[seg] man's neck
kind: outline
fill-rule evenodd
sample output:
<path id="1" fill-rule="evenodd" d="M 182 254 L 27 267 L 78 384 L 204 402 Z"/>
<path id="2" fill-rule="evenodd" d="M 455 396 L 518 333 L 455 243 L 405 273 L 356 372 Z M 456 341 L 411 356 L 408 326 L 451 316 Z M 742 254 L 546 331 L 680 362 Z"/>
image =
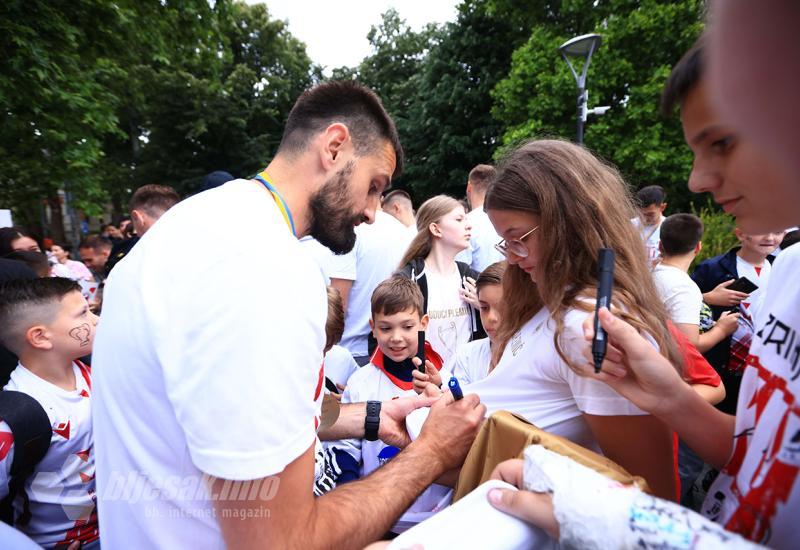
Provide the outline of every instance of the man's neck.
<path id="1" fill-rule="evenodd" d="M 310 163 L 296 162 L 290 162 L 284 156 L 278 155 L 269 163 L 266 169 L 270 182 L 284 200 L 292 216 L 298 239 L 307 235 L 310 230 L 310 214 L 309 201 L 313 193 L 316 175 L 310 172 L 306 167 Z"/>
<path id="2" fill-rule="evenodd" d="M 20 363 L 31 372 L 40 378 L 67 391 L 73 391 L 77 388 L 74 372 L 72 367 L 73 361 L 68 359 L 58 358 L 49 354 L 32 353 L 28 354 L 23 353 L 20 357 Z"/>
<path id="3" fill-rule="evenodd" d="M 485 194 L 481 195 L 473 194 L 470 201 L 471 211 L 482 209 L 484 204 L 485 198 Z"/>
<path id="4" fill-rule="evenodd" d="M 677 268 L 686 273 L 688 273 L 689 268 L 691 264 L 695 257 L 694 253 L 690 253 L 690 254 L 678 256 L 670 256 L 662 257 L 661 264 L 667 266 L 671 266 Z"/>
<path id="5" fill-rule="evenodd" d="M 737 251 L 737 256 L 748 263 L 755 266 L 762 266 L 766 258 L 766 257 L 759 253 L 749 250 L 747 250 L 743 247 Z"/>

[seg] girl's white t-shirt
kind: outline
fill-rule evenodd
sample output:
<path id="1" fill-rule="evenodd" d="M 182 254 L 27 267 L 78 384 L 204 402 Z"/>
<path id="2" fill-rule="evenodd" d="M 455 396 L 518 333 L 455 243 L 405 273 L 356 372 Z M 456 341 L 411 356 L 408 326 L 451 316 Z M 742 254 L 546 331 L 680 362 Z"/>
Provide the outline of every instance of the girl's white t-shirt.
<path id="1" fill-rule="evenodd" d="M 464 393 L 476 393 L 487 408 L 487 417 L 498 410 L 506 410 L 520 415 L 541 429 L 567 438 L 585 447 L 599 452 L 599 447 L 582 414 L 606 416 L 647 414 L 602 382 L 580 376 L 569 367 L 557 353 L 554 344 L 556 323 L 546 308 L 542 309 L 522 327 L 509 341 L 497 366 L 486 377 L 463 388 Z M 560 342 L 563 351 L 576 365 L 585 362 L 582 352 L 589 344 L 584 338 L 582 324 L 588 313 L 573 309 L 566 313 Z"/>
<path id="2" fill-rule="evenodd" d="M 454 269 L 452 273 L 447 275 L 441 275 L 426 269 L 425 272 L 428 290 L 428 310 L 429 322 L 426 332 L 426 338 L 433 348 L 442 358 L 445 363 L 454 355 L 460 346 L 469 342 L 472 331 L 470 310 L 469 306 L 461 297 L 459 292 L 462 283 L 458 269 Z"/>

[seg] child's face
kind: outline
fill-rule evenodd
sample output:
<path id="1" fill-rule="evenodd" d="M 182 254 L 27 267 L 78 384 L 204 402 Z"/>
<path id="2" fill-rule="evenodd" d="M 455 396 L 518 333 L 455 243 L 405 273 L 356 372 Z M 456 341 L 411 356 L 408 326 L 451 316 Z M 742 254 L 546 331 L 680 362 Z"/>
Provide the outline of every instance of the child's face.
<path id="1" fill-rule="evenodd" d="M 62 298 L 59 310 L 54 320 L 47 327 L 53 350 L 64 358 L 75 359 L 88 355 L 92 350 L 93 341 L 98 317 L 90 311 L 86 300 L 80 292 L 74 290 Z"/>
<path id="2" fill-rule="evenodd" d="M 458 206 L 447 214 L 436 224 L 438 228 L 442 244 L 458 249 L 465 249 L 470 245 L 471 231 L 471 223 L 467 217 L 463 207 Z"/>
<path id="3" fill-rule="evenodd" d="M 740 241 L 743 250 L 765 258 L 773 252 L 781 242 L 784 234 L 783 232 L 777 233 L 755 234 L 746 234 L 736 229 L 736 235 Z"/>
<path id="4" fill-rule="evenodd" d="M 425 330 L 428 320 L 427 314 L 421 318 L 416 310 L 411 309 L 389 315 L 376 313 L 370 321 L 373 333 L 377 343 L 384 355 L 397 362 L 413 357 L 418 352 L 418 331 Z"/>
<path id="5" fill-rule="evenodd" d="M 661 218 L 663 212 L 668 204 L 662 203 L 660 204 L 652 204 L 646 207 L 638 208 L 639 215 L 643 225 L 648 226 L 655 225 Z"/>
<path id="6" fill-rule="evenodd" d="M 503 293 L 502 286 L 497 284 L 487 284 L 482 286 L 478 291 L 478 296 L 480 308 L 480 316 L 483 327 L 492 343 L 495 341 L 496 330 L 499 325 L 501 318 L 499 309 L 501 305 L 503 297 Z"/>
<path id="7" fill-rule="evenodd" d="M 800 202 L 800 187 L 778 170 L 773 162 L 767 159 L 759 149 L 732 129 L 729 124 L 714 111 L 708 99 L 705 82 L 701 81 L 687 96 L 681 107 L 681 119 L 686 141 L 694 154 L 694 161 L 688 187 L 695 193 L 710 192 L 716 202 L 722 206 L 723 210 L 736 218 L 737 227 L 748 233 L 762 233 L 784 229 L 797 223 L 796 205 Z"/>

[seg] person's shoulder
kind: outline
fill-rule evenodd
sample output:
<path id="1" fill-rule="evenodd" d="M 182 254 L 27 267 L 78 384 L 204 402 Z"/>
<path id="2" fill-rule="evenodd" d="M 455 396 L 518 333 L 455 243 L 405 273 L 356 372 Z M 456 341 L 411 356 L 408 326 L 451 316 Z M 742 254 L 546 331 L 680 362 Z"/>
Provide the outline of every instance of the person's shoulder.
<path id="1" fill-rule="evenodd" d="M 369 399 L 371 394 L 377 386 L 376 382 L 380 380 L 384 375 L 376 366 L 371 363 L 367 364 L 359 368 L 352 374 L 348 380 L 347 387 L 354 396 L 358 396 L 360 400 Z"/>

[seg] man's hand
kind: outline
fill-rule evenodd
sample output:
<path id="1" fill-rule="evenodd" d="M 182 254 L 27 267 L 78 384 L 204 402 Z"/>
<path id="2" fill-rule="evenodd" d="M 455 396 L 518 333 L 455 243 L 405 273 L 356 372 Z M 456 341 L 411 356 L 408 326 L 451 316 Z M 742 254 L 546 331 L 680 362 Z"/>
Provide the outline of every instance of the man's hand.
<path id="1" fill-rule="evenodd" d="M 523 489 L 523 459 L 511 459 L 503 462 L 496 466 L 490 478 L 500 480 L 515 486 L 520 490 L 516 491 L 505 489 L 492 489 L 487 495 L 490 502 L 495 508 L 545 530 L 552 538 L 559 540 L 559 527 L 554 515 L 554 511 L 551 494 L 535 493 Z"/>
<path id="2" fill-rule="evenodd" d="M 738 306 L 740 302 L 750 296 L 746 293 L 726 288 L 736 280 L 732 279 L 727 281 L 723 282 L 716 286 L 713 290 L 703 294 L 703 298 L 706 303 L 710 305 L 722 307 L 729 307 Z"/>
<path id="3" fill-rule="evenodd" d="M 403 397 L 382 402 L 381 408 L 379 430 L 379 439 L 388 445 L 394 446 L 400 448 L 406 447 L 411 441 L 407 431 L 405 421 L 408 414 L 417 409 L 423 407 L 428 407 L 438 400 L 441 395 L 432 397 L 423 396 L 415 397 Z"/>
<path id="4" fill-rule="evenodd" d="M 609 344 L 601 372 L 594 375 L 593 362 L 588 344 L 584 352 L 586 360 L 582 374 L 602 381 L 640 408 L 654 415 L 658 416 L 675 404 L 681 391 L 690 390 L 671 363 L 664 357 L 642 336 L 629 324 L 613 315 L 605 308 L 601 308 L 599 314 L 601 323 L 609 338 Z M 594 334 L 594 314 L 587 316 L 583 326 L 585 338 L 590 342 Z"/>
<path id="5" fill-rule="evenodd" d="M 740 313 L 736 312 L 736 313 L 727 311 L 722 313 L 718 320 L 716 321 L 715 326 L 718 326 L 726 336 L 730 336 L 735 332 L 738 325 L 738 321 L 740 317 Z"/>
<path id="6" fill-rule="evenodd" d="M 421 362 L 418 357 L 412 358 L 412 362 L 415 368 L 412 372 L 413 383 L 415 392 L 419 394 L 423 394 L 428 383 L 433 384 L 437 387 L 441 387 L 442 381 L 440 373 L 429 360 L 425 360 L 425 373 L 420 372 L 419 369 Z"/>
<path id="7" fill-rule="evenodd" d="M 431 407 L 429 415 L 422 427 L 417 443 L 430 448 L 432 457 L 440 462 L 444 471 L 460 467 L 483 421 L 487 409 L 480 401 L 476 394 L 469 394 L 459 401 L 454 401 L 451 392 L 445 392 Z"/>

